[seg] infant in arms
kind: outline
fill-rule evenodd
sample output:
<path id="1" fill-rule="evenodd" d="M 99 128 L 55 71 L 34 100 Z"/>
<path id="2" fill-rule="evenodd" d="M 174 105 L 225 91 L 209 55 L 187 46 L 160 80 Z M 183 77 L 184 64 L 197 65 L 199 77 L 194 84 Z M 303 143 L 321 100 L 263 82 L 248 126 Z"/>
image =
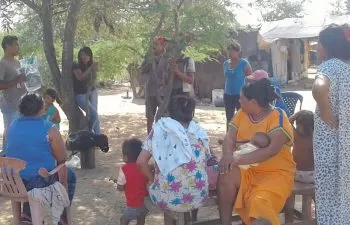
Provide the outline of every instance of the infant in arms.
<path id="1" fill-rule="evenodd" d="M 233 154 L 234 157 L 237 156 L 248 154 L 262 148 L 266 148 L 270 143 L 270 139 L 268 135 L 264 133 L 258 132 L 254 134 L 250 142 L 245 144 L 240 145 L 237 149 Z M 240 165 L 239 167 L 243 169 L 247 169 L 253 166 L 257 166 L 258 165 L 256 162 L 255 164 L 245 165 Z"/>

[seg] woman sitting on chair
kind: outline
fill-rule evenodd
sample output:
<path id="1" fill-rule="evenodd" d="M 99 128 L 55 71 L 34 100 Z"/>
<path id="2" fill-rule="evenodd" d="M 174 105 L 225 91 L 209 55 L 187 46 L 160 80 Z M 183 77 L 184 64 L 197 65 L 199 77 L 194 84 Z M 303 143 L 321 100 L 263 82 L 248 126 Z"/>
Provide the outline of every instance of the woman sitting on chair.
<path id="1" fill-rule="evenodd" d="M 219 211 L 222 225 L 231 225 L 232 210 L 238 213 L 246 225 L 259 224 L 267 221 L 273 225 L 280 225 L 279 214 L 292 191 L 295 169 L 295 165 L 291 151 L 291 147 L 293 143 L 293 129 L 286 114 L 281 109 L 272 107 L 270 103 L 279 98 L 273 87 L 268 79 L 262 79 L 255 82 L 246 84 L 242 89 L 240 98 L 241 108 L 232 120 L 224 142 L 223 155 L 220 164 L 220 174 L 218 180 Z M 251 141 L 252 137 L 256 132 L 261 132 L 267 134 L 270 140 L 268 146 L 246 154 L 233 156 L 233 152 L 237 150 L 237 144 Z M 259 164 L 246 169 L 239 169 L 240 165 Z"/>
<path id="2" fill-rule="evenodd" d="M 26 168 L 19 173 L 28 192 L 35 188 L 43 188 L 51 185 L 58 181 L 58 177 L 57 174 L 46 178 L 41 177 L 38 172 L 40 168 L 44 168 L 51 172 L 57 165 L 66 162 L 66 151 L 63 139 L 60 133 L 53 123 L 42 118 L 44 111 L 44 102 L 41 96 L 34 94 L 26 94 L 21 100 L 19 109 L 22 116 L 13 122 L 10 127 L 7 134 L 7 149 L 6 156 L 23 160 L 26 162 Z M 73 171 L 67 168 L 68 193 L 70 201 L 72 201 L 75 189 L 76 177 Z M 22 222 L 31 224 L 29 204 L 25 203 L 23 207 Z M 58 224 L 66 224 L 63 220 Z"/>

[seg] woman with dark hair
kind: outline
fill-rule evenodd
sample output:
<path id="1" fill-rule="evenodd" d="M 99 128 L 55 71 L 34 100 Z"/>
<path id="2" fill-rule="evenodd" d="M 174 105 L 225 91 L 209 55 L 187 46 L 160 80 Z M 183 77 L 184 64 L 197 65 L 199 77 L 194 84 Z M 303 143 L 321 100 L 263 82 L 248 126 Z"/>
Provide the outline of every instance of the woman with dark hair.
<path id="1" fill-rule="evenodd" d="M 89 129 L 96 134 L 100 134 L 100 126 L 98 113 L 97 108 L 98 100 L 98 96 L 95 83 L 96 83 L 97 63 L 93 61 L 93 55 L 92 50 L 88 47 L 84 47 L 79 50 L 78 57 L 78 63 L 73 63 L 73 73 L 74 89 L 76 102 L 81 109 L 88 113 L 89 121 Z"/>
<path id="2" fill-rule="evenodd" d="M 176 96 L 170 101 L 169 110 L 170 117 L 160 119 L 155 125 L 153 129 L 144 143 L 142 151 L 138 158 L 137 163 L 142 171 L 148 179 L 149 186 L 148 188 L 151 199 L 159 208 L 180 212 L 187 212 L 193 209 L 197 209 L 204 203 L 208 196 L 208 178 L 206 170 L 206 162 L 209 155 L 209 140 L 206 131 L 193 121 L 195 105 L 195 100 L 187 96 Z M 148 165 L 149 160 L 153 156 L 156 163 L 155 176 L 151 171 Z"/>
<path id="3" fill-rule="evenodd" d="M 319 59 L 323 61 L 318 70 L 313 89 L 313 95 L 317 103 L 317 107 L 314 117 L 314 139 L 313 143 L 314 149 L 315 173 L 317 222 L 322 225 L 345 224 L 349 224 L 350 218 L 350 163 L 349 165 L 350 157 L 350 112 L 349 108 L 350 98 L 350 30 L 349 26 L 342 26 L 332 25 L 320 32 L 318 53 Z"/>
<path id="4" fill-rule="evenodd" d="M 274 90 L 274 88 L 268 79 L 262 79 L 251 83 L 246 83 L 242 89 L 240 99 L 241 108 L 229 124 L 229 129 L 225 138 L 222 158 L 219 164 L 220 170 L 217 187 L 218 187 L 219 205 L 220 216 L 222 225 L 231 225 L 232 209 L 239 214 L 245 224 L 260 224 L 259 222 L 268 222 L 273 225 L 280 225 L 279 214 L 283 207 L 292 190 L 295 170 L 295 165 L 291 151 L 293 143 L 293 129 L 285 112 L 279 108 L 275 108 L 269 103 L 281 97 Z M 266 148 L 262 148 L 247 154 L 233 154 L 239 145 L 250 141 L 256 132 L 266 133 L 269 137 L 270 141 Z M 239 166 L 257 164 L 247 169 L 240 169 Z"/>
<path id="5" fill-rule="evenodd" d="M 53 123 L 44 119 L 42 116 L 44 112 L 44 102 L 41 96 L 34 94 L 27 94 L 21 99 L 19 109 L 21 117 L 13 122 L 8 130 L 7 139 L 8 142 L 7 157 L 15 158 L 23 160 L 27 163 L 25 169 L 20 172 L 20 175 L 27 190 L 29 191 L 35 188 L 43 188 L 53 184 L 59 179 L 56 175 L 45 178 L 41 177 L 38 172 L 40 168 L 44 168 L 50 171 L 55 168 L 58 164 L 63 164 L 66 160 L 66 151 L 63 139 L 60 133 Z M 76 179 L 74 172 L 68 168 L 68 194 L 71 201 L 72 201 L 75 189 Z M 31 222 L 29 204 L 24 203 L 22 219 L 25 222 Z"/>
<path id="6" fill-rule="evenodd" d="M 235 112 L 240 109 L 239 99 L 241 87 L 243 86 L 246 76 L 252 74 L 252 69 L 248 61 L 241 58 L 241 48 L 240 44 L 236 41 L 231 41 L 233 42 L 228 45 L 227 50 L 228 60 L 224 62 L 224 72 L 225 82 L 224 97 L 225 107 L 227 122 L 231 120 Z"/>

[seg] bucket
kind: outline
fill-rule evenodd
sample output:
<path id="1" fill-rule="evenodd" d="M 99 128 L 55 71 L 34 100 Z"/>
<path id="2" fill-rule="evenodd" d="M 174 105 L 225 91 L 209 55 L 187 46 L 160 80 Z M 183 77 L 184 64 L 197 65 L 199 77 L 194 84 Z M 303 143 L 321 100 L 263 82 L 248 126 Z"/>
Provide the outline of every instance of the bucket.
<path id="1" fill-rule="evenodd" d="M 215 89 L 213 90 L 212 91 L 212 101 L 216 107 L 223 107 L 224 105 L 224 99 L 223 101 L 224 94 L 224 90 L 222 89 Z"/>

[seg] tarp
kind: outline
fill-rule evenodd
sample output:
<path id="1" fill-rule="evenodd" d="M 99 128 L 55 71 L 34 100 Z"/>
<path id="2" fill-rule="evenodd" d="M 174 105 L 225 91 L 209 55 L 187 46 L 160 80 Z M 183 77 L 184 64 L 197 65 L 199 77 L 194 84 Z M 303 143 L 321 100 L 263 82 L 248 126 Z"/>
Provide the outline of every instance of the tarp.
<path id="1" fill-rule="evenodd" d="M 260 28 L 259 33 L 261 41 L 271 43 L 279 39 L 297 39 L 317 37 L 322 30 L 326 27 L 332 24 L 336 24 L 341 25 L 346 24 L 350 24 L 350 15 L 346 15 L 344 16 L 337 16 L 327 17 L 323 19 L 317 19 L 312 17 L 296 18 L 287 18 L 282 20 L 264 23 Z"/>

